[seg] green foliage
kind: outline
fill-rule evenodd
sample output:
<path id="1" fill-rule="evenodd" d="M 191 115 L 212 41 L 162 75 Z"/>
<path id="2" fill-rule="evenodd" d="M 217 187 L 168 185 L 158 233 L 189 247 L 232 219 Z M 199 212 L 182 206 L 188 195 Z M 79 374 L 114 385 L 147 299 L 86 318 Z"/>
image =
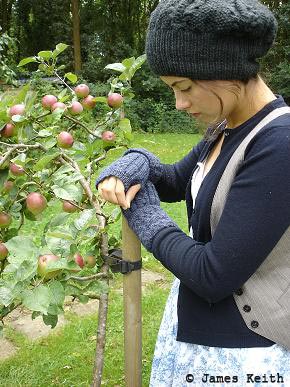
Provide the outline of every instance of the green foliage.
<path id="1" fill-rule="evenodd" d="M 133 138 L 130 120 L 124 117 L 124 104 L 117 108 L 110 108 L 107 103 L 107 94 L 93 97 L 94 103 L 103 106 L 103 110 L 92 107 L 86 107 L 84 98 L 78 96 L 72 87 L 78 80 L 78 76 L 70 72 L 65 72 L 63 66 L 59 66 L 59 56 L 68 49 L 68 44 L 58 43 L 54 50 L 39 51 L 37 55 L 22 59 L 18 67 L 37 65 L 36 74 L 57 78 L 60 84 L 52 85 L 35 77 L 33 81 L 20 88 L 2 94 L 0 100 L 0 131 L 5 129 L 8 123 L 14 125 L 13 134 L 7 136 L 0 132 L 1 139 L 0 150 L 0 176 L 1 186 L 0 213 L 9 214 L 13 224 L 0 227 L 0 240 L 8 250 L 8 256 L 0 263 L 0 321 L 20 303 L 33 312 L 32 317 L 42 315 L 44 323 L 54 327 L 57 323 L 59 314 L 63 313 L 64 297 L 70 295 L 84 302 L 101 293 L 108 291 L 105 284 L 96 280 L 95 276 L 100 269 L 101 257 L 102 234 L 109 231 L 111 225 L 120 218 L 120 209 L 107 215 L 102 213 L 101 205 L 91 190 L 91 175 L 97 171 L 98 165 L 94 160 L 99 157 L 105 158 L 108 152 L 117 147 L 128 147 Z M 144 61 L 144 57 L 124 59 L 124 67 L 118 77 L 111 76 L 108 86 L 98 85 L 99 90 L 106 91 L 119 92 L 127 102 L 132 99 L 131 80 Z M 73 213 L 66 213 L 61 210 L 55 217 L 48 219 L 42 215 L 52 206 L 67 200 L 79 210 Z M 24 225 L 34 222 L 42 224 L 43 235 L 36 240 L 34 235 L 24 236 L 20 234 Z M 27 197 L 36 192 L 47 204 L 39 212 L 31 213 Z M 93 267 L 79 265 L 75 260 L 75 253 L 84 257 L 88 254 L 95 256 L 99 263 Z M 63 146 L 57 139 L 63 130 L 75 140 L 69 147 Z M 55 109 L 51 106 L 45 106 L 44 101 L 49 98 L 48 93 L 53 94 L 53 99 L 64 105 Z M 109 236 L 108 248 L 120 246 L 120 237 Z M 102 133 L 109 130 L 115 133 L 115 139 L 111 141 L 102 140 Z M 74 114 L 72 107 L 74 102 L 87 108 Z M 24 172 L 20 175 L 13 172 L 13 163 L 23 168 Z M 4 191 L 4 184 L 8 180 L 14 184 L 10 191 Z M 100 219 L 96 217 L 96 208 L 105 221 L 104 225 L 99 224 Z M 13 114 L 10 109 L 21 108 Z M 117 64 L 111 64 L 109 68 L 116 68 Z M 84 275 L 89 278 L 80 280 Z"/>
<path id="2" fill-rule="evenodd" d="M 160 133 L 198 133 L 198 126 L 192 117 L 191 117 L 184 112 L 178 111 L 173 107 L 171 109 L 163 102 L 156 102 L 150 98 L 140 100 L 133 100 L 128 102 L 126 111 L 134 130 L 142 130 L 147 132 Z"/>
<path id="3" fill-rule="evenodd" d="M 3 83 L 3 81 L 7 84 L 13 84 L 16 76 L 15 72 L 11 66 L 11 63 L 13 66 L 13 51 L 15 47 L 16 41 L 16 40 L 11 37 L 6 33 L 1 34 L 1 25 L 0 28 L 0 79 Z"/>

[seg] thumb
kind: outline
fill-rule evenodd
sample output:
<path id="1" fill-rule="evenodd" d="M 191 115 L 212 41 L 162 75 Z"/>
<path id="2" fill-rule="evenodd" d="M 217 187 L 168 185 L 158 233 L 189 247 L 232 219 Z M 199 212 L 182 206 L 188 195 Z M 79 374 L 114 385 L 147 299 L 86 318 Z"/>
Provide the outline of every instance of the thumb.
<path id="1" fill-rule="evenodd" d="M 131 202 L 134 198 L 137 193 L 141 188 L 141 184 L 137 184 L 135 185 L 130 187 L 127 192 L 126 195 L 126 201 L 128 205 L 128 208 L 130 208 L 130 204 Z"/>

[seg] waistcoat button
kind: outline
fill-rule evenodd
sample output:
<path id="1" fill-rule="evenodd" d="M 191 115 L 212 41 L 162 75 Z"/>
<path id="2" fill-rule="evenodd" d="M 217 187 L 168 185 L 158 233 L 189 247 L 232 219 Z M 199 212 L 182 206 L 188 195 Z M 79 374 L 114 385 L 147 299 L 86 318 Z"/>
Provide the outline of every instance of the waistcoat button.
<path id="1" fill-rule="evenodd" d="M 258 322 L 254 320 L 255 321 L 251 321 L 251 327 L 254 328 L 258 328 L 259 324 Z"/>
<path id="2" fill-rule="evenodd" d="M 239 296 L 243 294 L 243 290 L 241 288 L 239 289 L 234 293 Z"/>
<path id="3" fill-rule="evenodd" d="M 251 311 L 251 307 L 248 305 L 244 305 L 243 310 L 246 312 L 250 312 Z"/>

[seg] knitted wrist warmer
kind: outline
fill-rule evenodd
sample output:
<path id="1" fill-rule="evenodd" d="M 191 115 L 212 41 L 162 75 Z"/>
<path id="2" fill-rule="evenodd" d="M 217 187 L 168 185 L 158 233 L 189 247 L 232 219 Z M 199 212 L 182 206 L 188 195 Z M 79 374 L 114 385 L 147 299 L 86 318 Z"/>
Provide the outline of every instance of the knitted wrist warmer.
<path id="1" fill-rule="evenodd" d="M 145 184 L 148 179 L 149 175 L 149 163 L 147 157 L 139 153 L 131 153 L 118 159 L 102 171 L 95 183 L 96 188 L 101 181 L 110 176 L 116 176 L 122 181 L 124 186 L 126 192 L 130 186 L 140 183 L 141 185 Z"/>
<path id="2" fill-rule="evenodd" d="M 159 180 L 163 173 L 163 169 L 162 165 L 160 161 L 154 154 L 143 148 L 132 148 L 128 150 L 123 154 L 125 155 L 133 153 L 138 153 L 144 155 L 147 159 L 149 163 L 149 180 L 155 183 Z"/>
<path id="3" fill-rule="evenodd" d="M 160 201 L 154 185 L 149 180 L 140 190 L 136 195 L 134 199 L 131 203 L 131 207 L 126 210 L 122 210 L 123 214 L 126 218 L 130 227 L 138 237 L 145 248 L 150 252 L 152 252 L 152 242 L 155 235 L 162 229 L 168 227 L 178 227 L 164 211 L 160 207 Z"/>

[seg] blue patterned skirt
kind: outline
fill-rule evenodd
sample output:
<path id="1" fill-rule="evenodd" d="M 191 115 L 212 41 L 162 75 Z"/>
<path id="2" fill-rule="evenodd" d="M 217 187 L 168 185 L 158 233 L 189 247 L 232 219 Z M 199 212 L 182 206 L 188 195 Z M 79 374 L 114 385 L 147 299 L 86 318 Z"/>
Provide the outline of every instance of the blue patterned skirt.
<path id="1" fill-rule="evenodd" d="M 159 387 L 220 386 L 233 386 L 238 387 L 249 386 L 253 387 L 270 386 L 290 387 L 290 351 L 277 344 L 269 347 L 239 348 L 227 348 L 211 347 L 176 341 L 177 327 L 177 301 L 179 285 L 179 279 L 174 280 L 166 305 L 158 336 L 153 359 L 150 383 L 150 387 Z"/>

